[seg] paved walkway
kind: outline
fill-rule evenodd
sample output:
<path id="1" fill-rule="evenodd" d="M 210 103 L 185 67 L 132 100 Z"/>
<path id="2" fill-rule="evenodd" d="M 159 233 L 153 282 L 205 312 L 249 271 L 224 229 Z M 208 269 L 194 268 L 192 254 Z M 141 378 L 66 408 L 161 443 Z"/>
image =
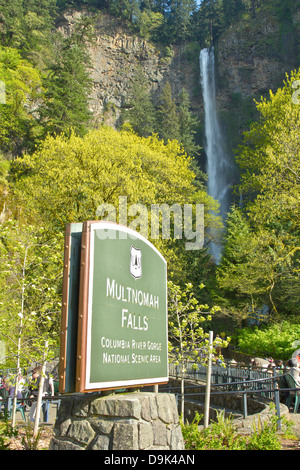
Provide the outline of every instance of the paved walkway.
<path id="1" fill-rule="evenodd" d="M 292 412 L 290 412 L 288 416 L 288 418 L 294 422 L 296 424 L 293 427 L 293 429 L 296 435 L 300 438 L 300 414 L 299 412 L 295 414 Z"/>
<path id="2" fill-rule="evenodd" d="M 50 401 L 49 414 L 49 422 L 46 424 L 53 425 L 54 425 L 56 419 L 57 411 L 57 403 L 51 403 Z M 16 417 L 16 421 L 18 422 L 22 422 L 23 420 L 21 413 L 18 411 L 17 410 Z M 27 419 L 29 414 L 26 411 L 25 415 L 26 421 Z M 41 412 L 41 415 L 40 422 L 43 423 L 43 417 Z"/>

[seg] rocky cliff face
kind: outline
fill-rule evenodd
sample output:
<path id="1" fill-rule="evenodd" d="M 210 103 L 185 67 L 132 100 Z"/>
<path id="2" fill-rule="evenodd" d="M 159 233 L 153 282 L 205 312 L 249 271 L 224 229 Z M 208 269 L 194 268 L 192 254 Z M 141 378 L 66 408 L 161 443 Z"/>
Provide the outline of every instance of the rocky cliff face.
<path id="1" fill-rule="evenodd" d="M 136 36 L 121 27 L 118 20 L 102 13 L 97 22 L 96 35 L 96 42 L 90 48 L 93 65 L 93 69 L 91 75 L 94 83 L 90 105 L 96 122 L 104 122 L 110 125 L 117 125 L 122 109 L 126 107 L 129 101 L 131 85 L 138 67 L 141 67 L 149 84 L 149 90 L 155 99 L 168 80 L 170 82 L 175 98 L 184 87 L 191 95 L 193 111 L 197 113 L 201 104 L 201 95 L 198 91 L 199 83 L 198 66 L 189 62 L 185 47 L 178 47 L 167 51 L 154 46 L 143 38 Z M 70 12 L 65 14 L 66 23 L 61 27 L 67 35 L 76 19 L 88 13 L 83 12 Z"/>
<path id="2" fill-rule="evenodd" d="M 218 94 L 219 102 L 224 106 L 228 105 L 229 96 L 238 92 L 243 99 L 251 96 L 260 98 L 261 95 L 267 95 L 270 90 L 275 90 L 282 85 L 283 81 L 291 70 L 299 67 L 299 57 L 298 52 L 300 25 L 300 8 L 295 14 L 290 24 L 280 24 L 276 18 L 263 16 L 252 19 L 246 20 L 229 28 L 221 37 L 217 46 L 219 87 L 223 87 Z"/>
<path id="3" fill-rule="evenodd" d="M 132 82 L 138 67 L 141 67 L 148 81 L 150 91 L 155 99 L 167 81 L 171 83 L 174 99 L 184 87 L 190 95 L 192 111 L 201 117 L 203 110 L 202 98 L 199 75 L 199 58 L 200 46 L 188 45 L 166 49 L 156 47 L 146 40 L 131 33 L 121 26 L 118 20 L 101 13 L 97 22 L 96 41 L 90 48 L 93 64 L 92 77 L 94 84 L 91 96 L 90 107 L 93 113 L 95 122 L 103 122 L 114 126 L 118 124 L 122 110 L 127 107 Z M 217 97 L 218 107 L 228 112 L 232 105 L 232 97 L 237 94 L 241 100 L 268 94 L 269 89 L 276 90 L 282 83 L 286 74 L 299 65 L 299 56 L 297 56 L 297 36 L 300 30 L 300 8 L 292 19 L 292 24 L 283 29 L 275 19 L 263 17 L 245 21 L 230 28 L 221 36 L 216 47 L 217 89 Z M 84 11 L 78 12 L 69 12 L 65 13 L 65 23 L 61 27 L 67 35 L 77 18 L 88 13 Z"/>
<path id="4" fill-rule="evenodd" d="M 105 120 L 118 120 L 121 110 L 127 107 L 129 101 L 131 85 L 138 67 L 141 67 L 149 85 L 149 90 L 155 98 L 167 81 L 171 82 L 174 95 L 178 94 L 182 87 L 190 89 L 195 77 L 182 67 L 179 53 L 175 54 L 174 59 L 163 57 L 161 53 L 143 39 L 129 35 L 121 31 L 111 35 L 102 35 L 100 29 L 97 38 L 97 45 L 91 49 L 92 58 L 94 66 L 93 75 L 94 84 L 91 106 L 96 116 L 103 116 Z"/>

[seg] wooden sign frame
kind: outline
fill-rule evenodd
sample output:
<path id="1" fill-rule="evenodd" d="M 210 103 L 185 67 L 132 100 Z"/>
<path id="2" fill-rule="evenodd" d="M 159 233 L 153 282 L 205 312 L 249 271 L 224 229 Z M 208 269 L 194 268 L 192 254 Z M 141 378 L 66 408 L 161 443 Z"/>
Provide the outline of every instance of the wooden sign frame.
<path id="1" fill-rule="evenodd" d="M 168 382 L 168 362 L 167 351 L 168 347 L 167 332 L 167 274 L 166 262 L 158 250 L 146 239 L 136 232 L 127 227 L 108 222 L 87 221 L 83 225 L 81 247 L 80 274 L 79 304 L 78 313 L 78 333 L 76 367 L 76 383 L 75 390 L 79 393 L 118 388 L 160 384 Z M 159 264 L 163 281 L 160 286 L 163 290 L 161 297 L 163 301 L 158 313 L 153 306 L 151 313 L 162 322 L 158 327 L 158 336 L 163 334 L 163 339 L 157 344 L 161 345 L 162 351 L 159 356 L 152 355 L 150 349 L 154 343 L 149 342 L 149 349 L 145 340 L 142 342 L 145 354 L 139 356 L 146 358 L 150 362 L 160 361 L 162 365 L 149 364 L 142 369 L 140 364 L 128 366 L 129 377 L 118 379 L 90 379 L 92 367 L 92 361 L 93 343 L 91 338 L 95 329 L 92 325 L 93 319 L 104 315 L 98 305 L 93 304 L 94 274 L 96 268 L 94 264 L 94 249 L 97 233 L 104 233 L 105 230 L 117 233 L 120 238 L 132 237 L 134 245 L 145 247 L 148 258 L 153 254 L 153 264 Z M 141 323 L 130 327 L 137 330 L 142 330 Z M 140 280 L 138 275 L 132 281 L 133 285 L 137 285 Z M 140 372 L 136 377 L 130 377 L 137 368 Z M 156 367 L 159 372 L 164 371 L 156 376 L 152 372 Z M 140 307 L 141 311 L 150 308 L 148 304 Z M 140 338 L 145 338 L 146 332 L 139 332 Z M 117 247 L 117 239 L 109 247 Z M 133 340 L 129 339 L 128 344 L 130 349 Z M 152 275 L 153 283 L 157 282 L 156 277 Z M 115 304 L 107 307 L 108 311 L 113 308 Z M 108 246 L 101 242 L 97 241 L 98 245 Z M 97 265 L 103 261 L 97 258 Z M 107 253 L 103 253 L 103 258 L 108 257 Z M 146 372 L 152 369 L 149 377 Z M 147 320 L 145 315 L 144 320 L 148 327 Z M 116 276 L 119 269 L 115 268 Z M 151 319 L 153 324 L 158 322 Z M 122 376 L 123 370 L 119 369 Z M 133 353 L 132 358 L 136 360 Z M 146 280 L 141 281 L 145 284 Z"/>
<path id="2" fill-rule="evenodd" d="M 78 332 L 78 313 L 79 291 L 79 275 L 81 251 L 81 246 L 82 230 L 83 224 L 79 223 L 66 225 L 65 234 L 64 259 L 63 276 L 62 303 L 62 316 L 61 321 L 60 344 L 59 377 L 59 393 L 70 393 L 75 391 L 76 373 L 77 334 Z"/>

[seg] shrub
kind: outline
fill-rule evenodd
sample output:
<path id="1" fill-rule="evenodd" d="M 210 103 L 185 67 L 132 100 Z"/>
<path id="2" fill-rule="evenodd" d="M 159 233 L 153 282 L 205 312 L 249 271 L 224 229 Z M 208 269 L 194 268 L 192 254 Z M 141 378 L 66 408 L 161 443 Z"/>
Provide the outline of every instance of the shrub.
<path id="1" fill-rule="evenodd" d="M 244 450 L 246 444 L 244 438 L 238 435 L 234 426 L 232 416 L 226 418 L 224 411 L 217 414 L 217 421 L 207 428 L 199 431 L 198 425 L 202 417 L 197 413 L 192 423 L 182 424 L 182 432 L 185 442 L 187 450 Z"/>
<path id="2" fill-rule="evenodd" d="M 217 421 L 213 423 L 206 429 L 199 429 L 199 424 L 203 416 L 196 413 L 194 420 L 190 424 L 181 422 L 182 432 L 185 443 L 186 450 L 281 450 L 281 445 L 277 429 L 278 418 L 275 413 L 275 406 L 271 404 L 270 409 L 270 415 L 264 424 L 259 418 L 257 425 L 254 420 L 251 436 L 240 436 L 236 427 L 233 422 L 233 418 L 230 414 L 226 419 L 224 411 L 217 413 Z M 293 423 L 281 417 L 283 437 L 289 435 Z"/>
<path id="3" fill-rule="evenodd" d="M 8 417 L 7 413 L 4 413 L 0 412 L 0 450 L 8 450 L 10 442 L 10 438 L 11 438 L 17 435 L 17 431 L 13 429 L 9 420 Z"/>

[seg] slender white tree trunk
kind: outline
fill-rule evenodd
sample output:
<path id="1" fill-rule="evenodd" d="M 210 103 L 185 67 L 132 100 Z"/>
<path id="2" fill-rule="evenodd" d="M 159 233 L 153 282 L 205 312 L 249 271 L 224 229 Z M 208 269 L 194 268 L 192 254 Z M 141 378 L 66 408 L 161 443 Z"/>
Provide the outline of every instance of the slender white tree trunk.
<path id="1" fill-rule="evenodd" d="M 212 353 L 213 345 L 213 333 L 211 330 L 209 333 L 209 341 L 208 362 L 207 374 L 206 383 L 205 403 L 204 416 L 204 428 L 207 428 L 209 424 L 209 418 L 210 400 L 211 378 Z"/>
<path id="2" fill-rule="evenodd" d="M 25 279 L 26 269 L 27 255 L 28 247 L 26 247 L 25 250 L 22 271 L 22 277 L 21 300 L 21 310 L 19 314 L 20 319 L 19 330 L 17 349 L 17 372 L 15 381 L 15 385 L 13 401 L 12 418 L 12 428 L 15 428 L 16 415 L 17 403 L 17 395 L 19 383 L 20 358 L 21 354 L 21 342 L 23 330 L 24 303 L 25 291 Z"/>
<path id="3" fill-rule="evenodd" d="M 43 362 L 42 368 L 41 377 L 39 385 L 37 401 L 35 418 L 33 436 L 34 440 L 37 437 L 39 428 L 39 422 L 41 409 L 43 392 L 44 383 L 46 368 L 46 361 L 48 345 L 48 341 L 45 341 L 45 346 Z"/>

